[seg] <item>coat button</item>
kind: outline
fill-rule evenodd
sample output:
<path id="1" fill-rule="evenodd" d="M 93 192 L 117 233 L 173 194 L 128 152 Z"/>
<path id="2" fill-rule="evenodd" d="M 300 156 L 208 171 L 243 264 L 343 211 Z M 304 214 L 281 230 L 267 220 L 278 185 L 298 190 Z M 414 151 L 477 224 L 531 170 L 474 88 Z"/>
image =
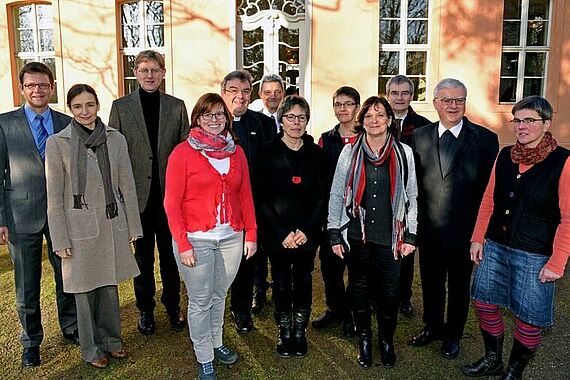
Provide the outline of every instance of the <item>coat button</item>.
<path id="1" fill-rule="evenodd" d="M 99 190 L 102 190 L 104 188 L 102 187 L 104 186 L 100 185 L 98 186 Z"/>
<path id="2" fill-rule="evenodd" d="M 505 213 L 507 215 L 511 214 L 510 213 L 510 210 L 506 210 Z"/>
<path id="3" fill-rule="evenodd" d="M 513 198 L 515 194 L 513 193 L 515 192 L 510 192 L 509 195 L 510 198 Z"/>
<path id="4" fill-rule="evenodd" d="M 507 231 L 507 227 L 506 226 L 502 226 L 502 229 L 504 232 Z"/>
<path id="5" fill-rule="evenodd" d="M 373 197 L 376 198 L 376 194 L 373 194 Z"/>
<path id="6" fill-rule="evenodd" d="M 521 173 L 517 174 L 516 178 L 519 179 L 521 178 L 521 174 L 519 174 Z"/>

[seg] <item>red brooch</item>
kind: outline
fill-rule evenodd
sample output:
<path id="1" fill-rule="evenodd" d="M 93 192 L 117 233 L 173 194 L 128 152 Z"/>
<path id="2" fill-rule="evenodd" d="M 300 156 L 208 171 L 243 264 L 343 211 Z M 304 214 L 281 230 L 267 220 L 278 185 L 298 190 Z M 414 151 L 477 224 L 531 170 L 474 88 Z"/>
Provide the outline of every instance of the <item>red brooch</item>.
<path id="1" fill-rule="evenodd" d="M 293 176 L 292 179 L 292 183 L 296 184 L 300 184 L 302 182 L 302 178 L 299 176 Z"/>

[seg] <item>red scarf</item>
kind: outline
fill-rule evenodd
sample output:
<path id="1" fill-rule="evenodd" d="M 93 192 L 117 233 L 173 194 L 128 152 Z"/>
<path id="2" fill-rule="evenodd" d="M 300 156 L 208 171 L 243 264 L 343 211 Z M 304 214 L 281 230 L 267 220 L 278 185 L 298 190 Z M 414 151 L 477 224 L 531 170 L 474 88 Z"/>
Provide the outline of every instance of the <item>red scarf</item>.
<path id="1" fill-rule="evenodd" d="M 191 129 L 187 140 L 191 147 L 197 150 L 202 151 L 209 157 L 220 159 L 226 158 L 232 155 L 235 151 L 236 147 L 233 139 L 229 133 L 221 134 L 213 134 L 206 131 L 200 127 L 196 127 Z"/>
<path id="2" fill-rule="evenodd" d="M 542 138 L 538 145 L 534 148 L 528 148 L 524 145 L 517 142 L 511 150 L 511 160 L 515 163 L 521 163 L 525 165 L 532 165 L 543 161 L 550 153 L 556 149 L 558 145 L 556 140 L 552 136 L 551 132 L 547 131 Z"/>

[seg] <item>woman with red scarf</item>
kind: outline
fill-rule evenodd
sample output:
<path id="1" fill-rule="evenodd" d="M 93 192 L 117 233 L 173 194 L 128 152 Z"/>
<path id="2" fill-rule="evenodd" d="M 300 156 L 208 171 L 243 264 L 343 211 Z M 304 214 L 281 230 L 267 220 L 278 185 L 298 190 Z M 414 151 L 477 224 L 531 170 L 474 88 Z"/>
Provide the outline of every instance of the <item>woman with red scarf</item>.
<path id="1" fill-rule="evenodd" d="M 473 377 L 502 375 L 502 379 L 520 379 L 529 360 L 534 354 L 541 341 L 542 327 L 553 325 L 553 314 L 555 281 L 562 277 L 570 252 L 570 225 L 568 217 L 570 210 L 570 168 L 569 151 L 559 146 L 549 131 L 553 112 L 552 107 L 546 99 L 538 96 L 530 96 L 516 103 L 511 111 L 514 117 L 511 121 L 517 140 L 515 145 L 503 148 L 499 154 L 484 195 L 471 241 L 471 258 L 478 266 L 473 282 L 472 291 L 473 303 L 478 315 L 486 353 L 481 359 L 462 368 L 464 375 Z M 507 369 L 503 365 L 502 356 L 505 326 L 500 310 L 501 306 L 509 309 L 516 316 L 513 344 Z"/>
<path id="2" fill-rule="evenodd" d="M 238 360 L 238 355 L 222 343 L 225 300 L 228 289 L 235 277 L 241 261 L 242 253 L 248 259 L 256 252 L 256 222 L 247 163 L 244 152 L 235 142 L 231 122 L 231 115 L 222 98 L 213 92 L 201 96 L 192 111 L 189 138 L 175 148 L 169 158 L 166 174 L 165 208 L 174 242 L 174 254 L 185 283 L 189 299 L 188 312 L 189 331 L 199 366 L 199 379 L 215 379 L 214 358 L 224 364 L 232 364 Z"/>
<path id="3" fill-rule="evenodd" d="M 394 366 L 396 359 L 393 342 L 393 338 L 397 323 L 400 258 L 409 254 L 415 250 L 417 223 L 417 185 L 413 155 L 410 147 L 397 141 L 394 137 L 394 113 L 386 99 L 374 95 L 364 102 L 357 118 L 360 130 L 364 130 L 355 143 L 344 147 L 338 161 L 331 190 L 329 205 L 328 228 L 332 250 L 341 258 L 346 257 L 349 281 L 350 297 L 359 344 L 358 364 L 366 368 L 372 366 L 372 355 L 370 297 L 374 298 L 377 308 L 381 362 L 387 369 Z"/>

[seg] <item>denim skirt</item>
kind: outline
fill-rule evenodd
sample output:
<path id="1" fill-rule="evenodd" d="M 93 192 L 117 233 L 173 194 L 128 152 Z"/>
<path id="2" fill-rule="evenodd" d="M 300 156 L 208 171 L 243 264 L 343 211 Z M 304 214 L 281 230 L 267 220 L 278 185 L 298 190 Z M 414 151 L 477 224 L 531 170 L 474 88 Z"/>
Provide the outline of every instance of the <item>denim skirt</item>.
<path id="1" fill-rule="evenodd" d="M 482 261 L 476 270 L 471 291 L 472 298 L 478 301 L 505 307 L 511 310 L 517 318 L 529 324 L 542 327 L 553 325 L 554 296 L 555 282 L 540 283 L 539 274 L 549 257 L 512 248 L 487 240 L 484 247 L 484 253 Z"/>

